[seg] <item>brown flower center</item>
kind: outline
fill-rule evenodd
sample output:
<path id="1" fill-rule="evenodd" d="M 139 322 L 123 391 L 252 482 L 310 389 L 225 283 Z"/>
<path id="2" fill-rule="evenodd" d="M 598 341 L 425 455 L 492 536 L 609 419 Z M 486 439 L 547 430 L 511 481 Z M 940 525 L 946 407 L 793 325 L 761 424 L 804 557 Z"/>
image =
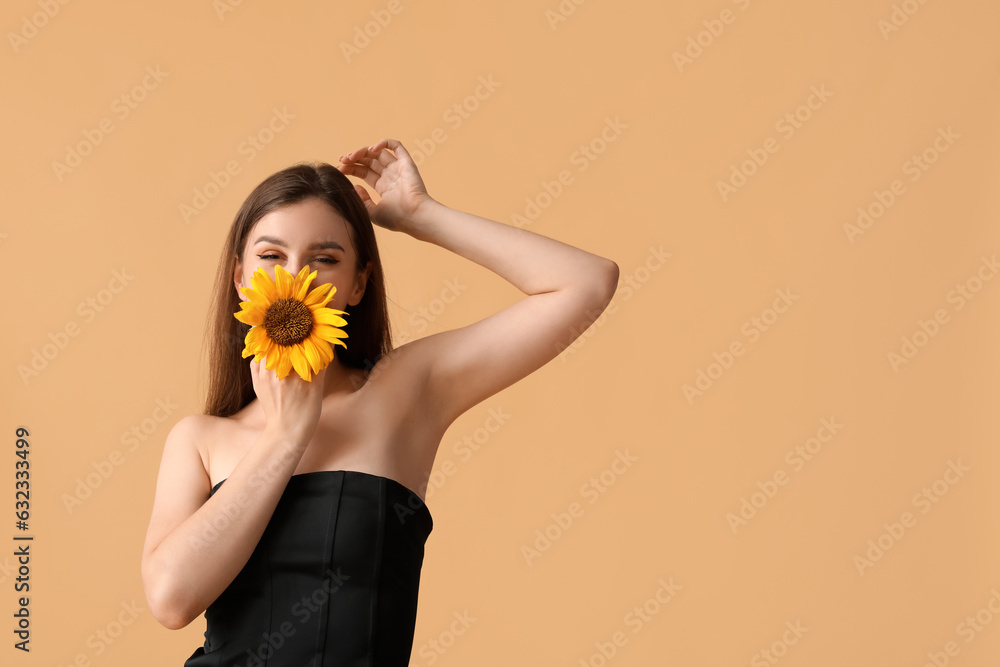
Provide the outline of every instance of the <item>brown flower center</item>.
<path id="1" fill-rule="evenodd" d="M 276 301 L 270 306 L 264 317 L 263 325 L 269 338 L 279 345 L 290 346 L 300 342 L 308 337 L 312 330 L 314 322 L 310 308 L 303 303 L 293 298 L 284 298 Z"/>

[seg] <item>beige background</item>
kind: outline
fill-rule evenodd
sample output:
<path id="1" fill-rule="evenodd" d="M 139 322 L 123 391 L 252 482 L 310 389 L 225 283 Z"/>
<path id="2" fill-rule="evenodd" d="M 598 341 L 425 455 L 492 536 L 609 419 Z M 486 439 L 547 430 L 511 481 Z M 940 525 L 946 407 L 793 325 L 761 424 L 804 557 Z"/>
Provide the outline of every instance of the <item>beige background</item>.
<path id="1" fill-rule="evenodd" d="M 209 291 L 225 232 L 243 198 L 265 176 L 299 160 L 327 160 L 387 136 L 430 149 L 419 164 L 430 194 L 448 205 L 510 224 L 531 212 L 528 228 L 617 261 L 623 281 L 608 311 L 571 349 L 526 379 L 467 411 L 447 432 L 434 467 L 454 471 L 428 497 L 436 527 L 428 540 L 412 665 L 921 665 L 996 666 L 1000 648 L 1000 561 L 997 440 L 999 280 L 987 261 L 998 254 L 998 5 L 990 2 L 634 2 L 243 2 L 223 12 L 210 0 L 152 4 L 14 0 L 4 4 L 3 90 L 3 309 L 4 556 L 0 558 L 3 665 L 180 665 L 203 640 L 203 618 L 176 632 L 161 627 L 145 606 L 138 565 L 163 441 L 175 421 L 199 409 L 206 383 L 201 348 Z M 379 228 L 397 342 L 474 322 L 523 296 L 497 276 L 441 249 Z M 15 429 L 19 425 L 31 431 L 31 653 L 13 650 Z M 583 487 L 611 466 L 619 452 L 636 458 L 599 493 Z M 67 508 L 81 480 L 110 465 L 88 497 Z M 879 213 L 879 198 L 890 203 L 868 227 L 849 234 L 861 207 Z M 522 551 L 547 530 L 554 539 L 529 562 Z M 716 376 L 700 396 L 684 396 L 701 371 Z M 576 502 L 582 511 L 564 531 L 552 519 Z M 793 452 L 817 435 L 826 439 L 807 462 Z M 725 196 L 719 188 L 735 171 L 750 175 Z M 455 445 L 468 436 L 482 443 L 471 456 Z M 779 289 L 798 298 L 776 312 Z M 211 197 L 184 220 L 198 192 Z M 88 153 L 66 171 L 69 149 Z M 900 365 L 905 339 L 920 347 Z M 451 622 L 466 612 L 475 619 L 467 628 Z M 248 136 L 270 141 L 250 152 Z M 217 176 L 232 161 L 240 173 Z"/>

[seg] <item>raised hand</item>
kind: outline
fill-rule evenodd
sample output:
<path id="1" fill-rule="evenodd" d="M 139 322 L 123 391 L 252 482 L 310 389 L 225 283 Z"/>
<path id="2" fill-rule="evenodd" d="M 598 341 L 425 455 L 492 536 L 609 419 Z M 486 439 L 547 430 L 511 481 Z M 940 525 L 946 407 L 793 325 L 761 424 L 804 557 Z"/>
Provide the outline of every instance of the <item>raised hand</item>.
<path id="1" fill-rule="evenodd" d="M 340 157 L 341 164 L 337 167 L 342 173 L 360 178 L 373 187 L 380 197 L 378 203 L 374 202 L 365 188 L 358 184 L 354 185 L 375 224 L 394 231 L 408 231 L 414 216 L 420 207 L 431 200 L 412 158 L 400 142 L 393 139 L 384 139 L 371 146 L 360 148 Z"/>

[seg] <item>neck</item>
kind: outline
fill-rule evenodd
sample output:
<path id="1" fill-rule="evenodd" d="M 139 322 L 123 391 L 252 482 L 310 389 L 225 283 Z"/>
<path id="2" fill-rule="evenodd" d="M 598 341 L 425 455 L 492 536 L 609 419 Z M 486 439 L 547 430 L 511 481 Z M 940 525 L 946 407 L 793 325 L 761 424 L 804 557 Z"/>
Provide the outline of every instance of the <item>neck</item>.
<path id="1" fill-rule="evenodd" d="M 349 394 L 359 389 L 364 382 L 364 376 L 362 370 L 344 366 L 336 356 L 325 369 L 324 397 L 336 394 Z"/>

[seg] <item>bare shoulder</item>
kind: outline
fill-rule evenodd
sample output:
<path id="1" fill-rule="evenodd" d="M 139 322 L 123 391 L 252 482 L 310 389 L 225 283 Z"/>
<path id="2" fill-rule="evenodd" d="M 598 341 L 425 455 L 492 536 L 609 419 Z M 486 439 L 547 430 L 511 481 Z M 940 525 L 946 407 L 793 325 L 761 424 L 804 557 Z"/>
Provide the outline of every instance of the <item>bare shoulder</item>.
<path id="1" fill-rule="evenodd" d="M 168 447 L 186 458 L 196 454 L 202 463 L 207 476 L 209 469 L 210 445 L 214 438 L 225 425 L 226 420 L 221 418 L 199 413 L 195 413 L 183 417 L 174 424 L 164 444 L 164 455 L 166 456 Z"/>

